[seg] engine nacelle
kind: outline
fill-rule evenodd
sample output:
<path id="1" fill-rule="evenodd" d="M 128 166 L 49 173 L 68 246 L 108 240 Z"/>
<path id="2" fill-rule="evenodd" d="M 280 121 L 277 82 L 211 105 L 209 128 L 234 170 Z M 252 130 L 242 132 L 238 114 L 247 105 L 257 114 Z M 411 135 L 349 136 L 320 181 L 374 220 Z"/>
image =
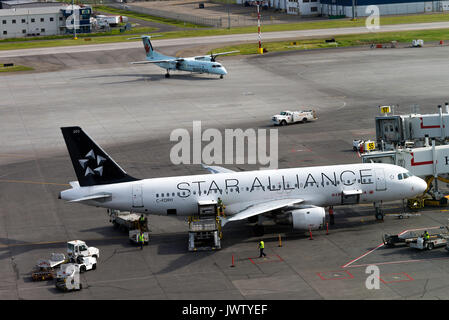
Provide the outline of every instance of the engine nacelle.
<path id="1" fill-rule="evenodd" d="M 282 216 L 276 218 L 276 222 L 281 224 L 287 222 L 290 224 L 292 224 L 294 229 L 307 231 L 310 227 L 311 230 L 316 230 L 324 228 L 325 222 L 325 209 L 321 207 L 310 206 L 309 207 L 293 210 L 289 212 Z"/>

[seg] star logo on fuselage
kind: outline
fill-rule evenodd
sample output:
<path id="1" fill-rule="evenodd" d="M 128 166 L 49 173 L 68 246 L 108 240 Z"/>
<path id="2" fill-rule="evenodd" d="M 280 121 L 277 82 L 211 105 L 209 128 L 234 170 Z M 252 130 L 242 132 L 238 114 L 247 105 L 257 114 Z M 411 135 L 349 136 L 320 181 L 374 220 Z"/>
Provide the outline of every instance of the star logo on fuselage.
<path id="1" fill-rule="evenodd" d="M 106 160 L 107 159 L 99 155 L 95 155 L 95 154 L 92 148 L 85 156 L 85 159 L 78 159 L 79 163 L 85 172 L 84 173 L 85 176 L 91 175 L 95 175 L 102 176 L 103 172 L 103 164 Z M 93 161 L 93 165 L 94 169 L 91 169 L 91 165 Z"/>

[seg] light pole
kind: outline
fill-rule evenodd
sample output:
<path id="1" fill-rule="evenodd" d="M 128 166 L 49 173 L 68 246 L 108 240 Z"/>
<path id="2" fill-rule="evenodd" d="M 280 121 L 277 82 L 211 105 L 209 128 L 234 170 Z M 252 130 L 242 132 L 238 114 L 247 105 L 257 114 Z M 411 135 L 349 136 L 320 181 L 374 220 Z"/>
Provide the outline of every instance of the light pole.
<path id="1" fill-rule="evenodd" d="M 230 14 L 230 0 L 228 0 L 227 4 L 228 18 L 228 29 L 232 28 L 231 27 Z"/>
<path id="2" fill-rule="evenodd" d="M 73 27 L 74 33 L 74 40 L 77 40 L 76 29 L 76 18 L 74 6 L 74 0 L 72 0 L 72 11 L 73 23 L 74 29 Z"/>
<path id="3" fill-rule="evenodd" d="M 258 28 L 258 52 L 259 54 L 263 54 L 263 50 L 261 44 L 261 31 L 260 14 L 260 2 L 262 1 L 256 1 L 257 9 L 257 14 L 258 24 L 257 22 Z"/>

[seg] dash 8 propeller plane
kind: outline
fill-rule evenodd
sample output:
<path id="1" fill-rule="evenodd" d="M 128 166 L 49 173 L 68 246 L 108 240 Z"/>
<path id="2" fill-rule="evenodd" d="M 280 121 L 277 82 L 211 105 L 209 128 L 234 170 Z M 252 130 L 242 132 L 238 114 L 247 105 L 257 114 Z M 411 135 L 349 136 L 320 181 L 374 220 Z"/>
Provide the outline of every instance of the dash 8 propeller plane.
<path id="1" fill-rule="evenodd" d="M 146 55 L 146 61 L 132 62 L 132 64 L 147 64 L 152 63 L 157 65 L 162 68 L 166 69 L 165 77 L 169 79 L 170 75 L 169 70 L 177 70 L 198 73 L 218 74 L 221 78 L 228 73 L 223 65 L 215 60 L 217 56 L 234 53 L 239 51 L 234 51 L 218 53 L 208 55 L 182 58 L 176 57 L 166 56 L 154 50 L 150 40 L 151 36 L 143 35 L 145 36 L 130 38 L 129 39 L 142 39 Z"/>
<path id="2" fill-rule="evenodd" d="M 220 197 L 226 207 L 226 217 L 222 217 L 222 224 L 245 219 L 259 220 L 259 233 L 263 233 L 262 218 L 271 218 L 280 223 L 288 221 L 297 230 L 319 229 L 324 227 L 325 206 L 389 201 L 414 197 L 423 193 L 427 187 L 426 181 L 410 174 L 405 168 L 389 164 L 367 163 L 239 172 L 234 171 L 217 166 L 203 166 L 213 174 L 181 176 L 146 179 L 138 179 L 129 175 L 99 146 L 79 127 L 62 127 L 62 131 L 78 181 L 70 182 L 71 188 L 60 192 L 59 198 L 71 202 L 112 209 L 149 214 L 187 216 L 196 213 L 200 202 L 215 201 Z"/>

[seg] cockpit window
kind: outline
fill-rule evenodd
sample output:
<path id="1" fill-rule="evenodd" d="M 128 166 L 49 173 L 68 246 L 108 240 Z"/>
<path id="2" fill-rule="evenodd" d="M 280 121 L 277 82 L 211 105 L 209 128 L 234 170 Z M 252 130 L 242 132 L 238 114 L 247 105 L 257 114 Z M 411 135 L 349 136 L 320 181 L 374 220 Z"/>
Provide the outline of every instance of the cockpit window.
<path id="1" fill-rule="evenodd" d="M 402 173 L 398 174 L 398 180 L 406 179 L 412 176 L 413 175 L 409 172 L 404 172 L 406 173 Z"/>
<path id="2" fill-rule="evenodd" d="M 222 66 L 220 65 L 212 65 L 213 68 L 219 68 Z"/>

